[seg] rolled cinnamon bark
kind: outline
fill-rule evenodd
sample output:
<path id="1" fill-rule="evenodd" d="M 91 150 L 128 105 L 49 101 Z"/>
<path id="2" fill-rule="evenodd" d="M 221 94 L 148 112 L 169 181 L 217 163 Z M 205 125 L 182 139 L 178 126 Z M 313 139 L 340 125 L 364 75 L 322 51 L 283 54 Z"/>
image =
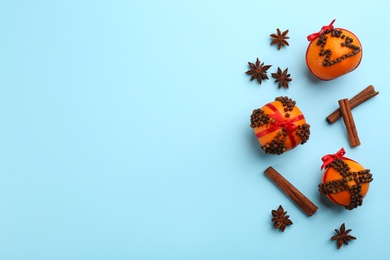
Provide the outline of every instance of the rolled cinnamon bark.
<path id="1" fill-rule="evenodd" d="M 265 170 L 264 174 L 273 181 L 291 200 L 303 211 L 309 216 L 312 216 L 318 209 L 318 207 L 312 202 L 295 187 L 279 173 L 272 167 L 270 166 Z"/>
<path id="2" fill-rule="evenodd" d="M 369 86 L 360 92 L 352 98 L 349 101 L 350 108 L 352 109 L 371 98 L 380 93 L 376 91 L 372 85 L 369 85 Z M 326 119 L 329 124 L 332 124 L 342 117 L 340 109 L 337 109 L 329 115 Z"/>
<path id="3" fill-rule="evenodd" d="M 355 147 L 360 145 L 360 141 L 358 135 L 354 120 L 351 110 L 348 100 L 349 99 L 342 99 L 338 101 L 343 119 L 347 132 L 349 140 L 351 147 Z"/>

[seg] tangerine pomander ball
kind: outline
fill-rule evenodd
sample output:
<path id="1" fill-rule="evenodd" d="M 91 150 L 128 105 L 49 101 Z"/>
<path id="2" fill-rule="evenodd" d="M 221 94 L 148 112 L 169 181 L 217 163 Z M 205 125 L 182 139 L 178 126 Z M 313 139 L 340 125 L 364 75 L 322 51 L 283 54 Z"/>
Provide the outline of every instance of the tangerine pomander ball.
<path id="1" fill-rule="evenodd" d="M 373 179 L 369 169 L 365 169 L 362 165 L 348 158 L 340 156 L 338 157 L 334 157 L 331 162 L 327 166 L 322 178 L 322 181 L 319 185 L 319 190 L 322 195 L 326 195 L 328 199 L 337 205 L 342 206 L 349 210 L 356 208 L 362 205 L 363 199 L 366 195 L 369 189 L 370 183 Z"/>
<path id="2" fill-rule="evenodd" d="M 274 101 L 269 103 L 258 109 L 254 109 L 250 119 L 251 123 L 250 126 L 254 129 L 254 133 L 261 145 L 261 149 L 268 154 L 275 154 L 279 155 L 296 147 L 297 145 L 306 143 L 310 136 L 310 125 L 306 123 L 306 119 L 300 110 L 296 105 L 296 102 L 287 97 L 277 97 Z"/>
<path id="3" fill-rule="evenodd" d="M 324 80 L 331 80 L 346 74 L 352 71 L 358 67 L 362 59 L 362 46 L 357 36 L 350 31 L 342 28 L 333 28 L 333 22 L 328 26 L 324 26 L 320 33 L 309 35 L 308 39 L 310 43 L 307 49 L 306 56 L 306 62 L 309 69 L 317 78 Z"/>

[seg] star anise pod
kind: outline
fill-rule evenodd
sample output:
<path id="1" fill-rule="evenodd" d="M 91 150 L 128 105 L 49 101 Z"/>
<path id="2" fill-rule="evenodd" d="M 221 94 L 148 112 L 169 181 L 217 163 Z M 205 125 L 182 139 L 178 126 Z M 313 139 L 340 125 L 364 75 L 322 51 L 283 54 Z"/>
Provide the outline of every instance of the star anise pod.
<path id="1" fill-rule="evenodd" d="M 275 82 L 279 82 L 278 87 L 279 88 L 283 87 L 282 86 L 288 89 L 289 87 L 289 83 L 287 83 L 293 80 L 290 78 L 290 74 L 287 74 L 288 68 L 286 68 L 282 73 L 282 71 L 278 66 L 278 72 L 276 73 L 272 73 L 272 77 L 276 79 Z"/>
<path id="2" fill-rule="evenodd" d="M 353 230 L 350 229 L 346 230 L 345 228 L 345 224 L 343 223 L 340 228 L 340 230 L 335 229 L 335 232 L 338 234 L 331 237 L 331 240 L 337 240 L 337 248 L 340 249 L 343 244 L 344 244 L 348 245 L 348 241 L 352 240 L 356 240 L 356 237 L 349 235 L 349 232 Z"/>
<path id="3" fill-rule="evenodd" d="M 260 61 L 257 57 L 256 64 L 249 62 L 248 63 L 251 69 L 245 72 L 247 73 L 245 74 L 252 75 L 250 80 L 253 81 L 251 80 L 257 79 L 258 83 L 261 84 L 263 79 L 269 79 L 266 73 L 267 73 L 267 70 L 273 65 L 264 65 L 264 61 L 263 63 L 260 63 Z"/>
<path id="4" fill-rule="evenodd" d="M 287 225 L 291 225 L 294 223 L 289 219 L 289 215 L 285 215 L 287 214 L 287 211 L 284 211 L 283 207 L 280 205 L 277 210 L 272 210 L 272 212 L 271 212 L 273 217 L 272 220 L 274 223 L 275 230 L 279 228 L 283 233 Z"/>
<path id="5" fill-rule="evenodd" d="M 289 37 L 285 36 L 288 34 L 289 30 L 287 30 L 282 33 L 281 32 L 279 28 L 277 28 L 277 34 L 271 34 L 270 37 L 273 38 L 271 45 L 276 44 L 277 44 L 278 48 L 279 51 L 283 45 L 285 45 L 289 46 L 289 44 L 286 39 L 289 39 Z"/>

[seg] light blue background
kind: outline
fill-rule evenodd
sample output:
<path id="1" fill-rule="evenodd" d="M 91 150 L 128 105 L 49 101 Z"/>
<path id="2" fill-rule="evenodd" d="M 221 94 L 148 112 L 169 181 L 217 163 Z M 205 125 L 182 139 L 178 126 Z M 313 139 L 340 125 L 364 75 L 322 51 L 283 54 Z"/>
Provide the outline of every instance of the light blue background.
<path id="1" fill-rule="evenodd" d="M 390 125 L 387 113 L 390 95 L 387 76 L 390 20 L 386 1 L 371 1 L 364 4 L 353 1 L 327 1 L 323 3 L 312 1 L 138 1 L 9 1 L 0 2 L 0 259 L 282 259 L 385 259 L 390 253 L 388 245 L 389 216 L 388 131 Z M 281 95 L 287 95 L 295 100 L 310 124 L 312 133 L 308 143 L 280 156 L 264 155 L 249 125 L 249 118 L 253 110 Z M 363 61 L 354 72 L 329 82 L 317 81 L 308 71 L 304 60 L 307 44 L 306 35 L 317 31 L 336 17 L 335 26 L 352 30 L 363 44 Z M 319 195 L 317 186 L 321 178 L 321 157 L 345 147 L 348 156 L 372 171 L 374 180 L 362 207 L 348 211 L 333 205 Z M 351 97 L 370 84 L 380 91 L 379 95 L 353 110 L 362 146 L 350 148 L 342 120 L 329 126 L 324 118 L 338 106 L 337 100 Z M 273 166 L 320 208 L 314 216 L 308 217 L 287 198 L 263 173 L 268 166 Z M 272 66 L 267 75 L 287 66 L 293 79 L 289 89 L 278 89 L 272 78 L 260 85 L 245 75 L 248 61 L 253 62 L 257 58 Z M 294 223 L 283 233 L 273 229 L 270 215 L 281 203 Z M 339 250 L 330 238 L 343 221 L 357 239 Z M 270 46 L 269 34 L 289 28 L 290 46 L 277 51 L 276 46 Z"/>

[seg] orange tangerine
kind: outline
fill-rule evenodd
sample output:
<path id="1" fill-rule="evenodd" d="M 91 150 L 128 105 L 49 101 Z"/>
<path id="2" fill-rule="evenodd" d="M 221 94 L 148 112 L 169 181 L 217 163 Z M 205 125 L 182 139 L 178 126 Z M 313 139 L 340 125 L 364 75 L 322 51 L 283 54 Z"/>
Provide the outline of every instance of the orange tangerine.
<path id="1" fill-rule="evenodd" d="M 372 175 L 368 169 L 364 169 L 364 167 L 358 163 L 350 159 L 342 157 L 344 158 L 337 158 L 331 163 L 329 165 L 323 175 L 322 182 L 319 186 L 320 193 L 327 196 L 332 202 L 345 208 L 350 210 L 362 205 L 363 199 L 366 195 L 368 191 L 370 183 L 372 180 Z"/>
<path id="2" fill-rule="evenodd" d="M 251 116 L 251 126 L 254 130 L 254 132 L 259 142 L 262 146 L 261 147 L 266 153 L 273 154 L 281 154 L 294 148 L 299 144 L 304 144 L 309 139 L 310 133 L 310 125 L 306 123 L 305 117 L 292 99 L 287 97 L 277 97 L 274 102 L 270 102 L 259 109 L 254 110 Z"/>
<path id="3" fill-rule="evenodd" d="M 362 46 L 357 36 L 348 30 L 340 28 L 324 30 L 319 36 L 319 37 L 311 41 L 307 49 L 306 56 L 306 62 L 309 69 L 317 78 L 324 80 L 331 80 L 346 74 L 357 68 L 361 61 L 362 57 Z"/>

